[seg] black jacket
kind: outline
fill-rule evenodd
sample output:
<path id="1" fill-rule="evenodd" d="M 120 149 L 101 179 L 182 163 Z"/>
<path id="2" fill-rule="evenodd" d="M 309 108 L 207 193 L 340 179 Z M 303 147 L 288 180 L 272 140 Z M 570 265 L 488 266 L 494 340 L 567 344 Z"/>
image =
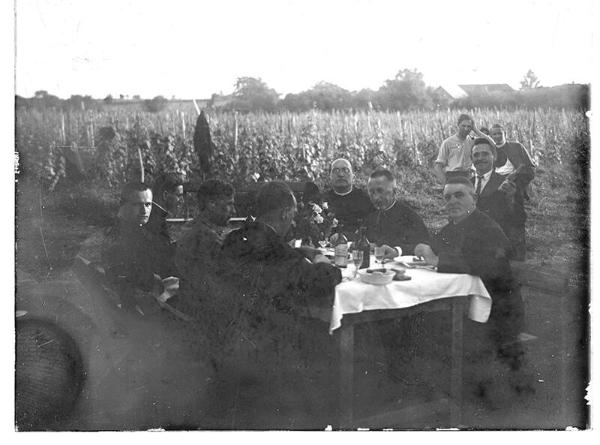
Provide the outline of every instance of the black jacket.
<path id="1" fill-rule="evenodd" d="M 273 229 L 261 222 L 247 222 L 239 229 L 228 234 L 223 243 L 222 256 L 224 263 L 229 270 L 224 273 L 231 278 L 230 282 L 237 282 L 241 293 L 259 300 L 279 311 L 290 312 L 313 303 L 326 306 L 332 304 L 335 285 L 341 281 L 341 274 L 338 269 L 328 264 L 312 264 L 297 250 L 289 246 Z"/>
<path id="2" fill-rule="evenodd" d="M 434 238 L 432 248 L 439 258 L 438 272 L 470 274 L 481 278 L 493 301 L 490 321 L 499 326 L 502 333 L 502 338 L 508 338 L 513 337 L 519 333 L 523 322 L 523 304 L 518 286 L 513 277 L 508 257 L 510 246 L 509 241 L 497 223 L 489 217 L 476 209 L 469 216 L 457 224 L 451 223 L 442 228 L 439 234 Z"/>
<path id="3" fill-rule="evenodd" d="M 397 200 L 396 203 L 389 209 L 385 211 L 376 211 L 370 214 L 367 219 L 367 236 L 370 242 L 378 244 L 386 244 L 394 247 L 398 246 L 401 247 L 404 255 L 413 255 L 415 246 L 420 243 L 429 243 L 429 233 L 423 221 L 419 215 L 407 205 Z"/>

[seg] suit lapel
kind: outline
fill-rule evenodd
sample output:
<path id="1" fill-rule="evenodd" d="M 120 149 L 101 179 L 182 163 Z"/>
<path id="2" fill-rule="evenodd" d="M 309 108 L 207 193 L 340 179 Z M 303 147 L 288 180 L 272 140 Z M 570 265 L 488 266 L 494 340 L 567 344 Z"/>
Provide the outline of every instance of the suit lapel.
<path id="1" fill-rule="evenodd" d="M 489 180 L 485 186 L 481 191 L 480 196 L 488 196 L 495 192 L 503 181 L 504 177 L 492 171 L 492 173 Z"/>

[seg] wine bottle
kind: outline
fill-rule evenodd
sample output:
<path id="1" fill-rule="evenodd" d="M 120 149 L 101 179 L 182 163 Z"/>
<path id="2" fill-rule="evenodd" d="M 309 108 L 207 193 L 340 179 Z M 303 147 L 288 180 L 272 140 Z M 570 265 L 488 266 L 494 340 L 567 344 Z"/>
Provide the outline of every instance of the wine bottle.
<path id="1" fill-rule="evenodd" d="M 358 240 L 353 248 L 353 249 L 363 251 L 363 259 L 362 263 L 360 267 L 361 269 L 370 268 L 370 244 L 367 238 L 367 228 L 363 226 L 359 228 Z"/>
<path id="2" fill-rule="evenodd" d="M 343 227 L 338 225 L 337 235 L 334 239 L 333 245 L 334 249 L 334 264 L 338 267 L 347 267 L 348 245 L 348 240 L 343 231 Z"/>

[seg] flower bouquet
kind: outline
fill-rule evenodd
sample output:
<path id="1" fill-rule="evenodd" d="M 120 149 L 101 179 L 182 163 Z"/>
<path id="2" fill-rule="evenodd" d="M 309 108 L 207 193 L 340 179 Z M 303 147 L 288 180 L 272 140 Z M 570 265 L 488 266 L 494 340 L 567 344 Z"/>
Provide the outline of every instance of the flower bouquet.
<path id="1" fill-rule="evenodd" d="M 302 245 L 314 247 L 321 245 L 321 248 L 325 246 L 333 228 L 337 226 L 338 222 L 333 213 L 329 211 L 327 201 L 320 204 L 310 201 L 306 203 L 299 202 L 298 206 L 298 212 L 295 219 L 294 238 L 302 240 Z"/>

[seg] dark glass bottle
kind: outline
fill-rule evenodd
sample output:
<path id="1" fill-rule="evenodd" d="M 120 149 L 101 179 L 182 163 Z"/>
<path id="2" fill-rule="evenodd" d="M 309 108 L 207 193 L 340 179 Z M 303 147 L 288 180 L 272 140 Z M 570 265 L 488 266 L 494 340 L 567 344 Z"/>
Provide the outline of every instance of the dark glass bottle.
<path id="1" fill-rule="evenodd" d="M 343 231 L 343 227 L 341 225 L 337 227 L 336 237 L 332 236 L 332 245 L 334 248 L 334 264 L 339 267 L 347 267 L 348 249 L 348 240 Z"/>
<path id="2" fill-rule="evenodd" d="M 353 249 L 363 251 L 363 259 L 362 263 L 360 267 L 362 269 L 370 267 L 370 244 L 367 238 L 367 228 L 363 226 L 359 228 L 357 241 Z"/>

